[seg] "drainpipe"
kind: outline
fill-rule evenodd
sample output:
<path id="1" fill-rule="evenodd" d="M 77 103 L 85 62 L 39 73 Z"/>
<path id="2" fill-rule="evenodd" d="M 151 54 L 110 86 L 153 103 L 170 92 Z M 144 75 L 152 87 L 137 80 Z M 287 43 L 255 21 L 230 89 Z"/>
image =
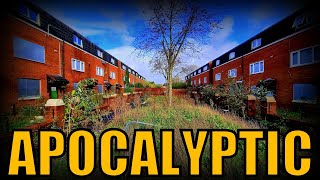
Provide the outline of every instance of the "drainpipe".
<path id="1" fill-rule="evenodd" d="M 61 40 L 62 44 L 62 48 L 61 45 L 60 41 L 59 43 L 59 63 L 60 73 L 64 78 L 65 71 L 65 67 L 64 69 L 65 64 L 64 59 L 64 40 Z M 59 28 L 55 27 L 50 24 L 48 24 L 47 27 L 47 33 L 49 37 L 50 35 L 50 27 L 52 27 L 58 30 L 60 30 Z M 60 53 L 61 50 L 61 55 Z"/>
<path id="2" fill-rule="evenodd" d="M 242 77 L 242 81 L 244 81 L 244 67 L 243 56 L 242 54 L 241 62 L 242 60 L 241 65 Z M 249 71 L 250 71 L 250 70 L 249 69 Z"/>

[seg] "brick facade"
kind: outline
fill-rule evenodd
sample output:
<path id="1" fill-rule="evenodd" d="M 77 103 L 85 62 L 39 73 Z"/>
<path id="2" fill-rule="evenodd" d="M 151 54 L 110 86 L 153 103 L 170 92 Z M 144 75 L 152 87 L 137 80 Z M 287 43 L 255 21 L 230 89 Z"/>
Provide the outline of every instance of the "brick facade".
<path id="1" fill-rule="evenodd" d="M 277 81 L 276 88 L 276 99 L 278 105 L 288 107 L 292 105 L 293 95 L 293 83 L 304 83 L 319 84 L 319 81 L 316 77 L 318 76 L 317 72 L 320 68 L 320 64 L 318 63 L 296 67 L 290 67 L 290 56 L 291 52 L 301 49 L 320 44 L 320 38 L 313 38 L 318 36 L 316 33 L 320 31 L 320 27 L 318 26 L 292 36 L 275 43 L 269 46 L 259 49 L 252 53 L 243 56 L 216 67 L 213 70 L 212 76 L 214 77 L 213 86 L 216 87 L 227 82 L 228 78 L 228 70 L 236 68 L 237 70 L 237 75 L 236 80 L 243 80 L 244 85 L 248 87 L 255 86 L 261 80 L 269 78 L 275 79 Z M 264 73 L 250 74 L 250 64 L 262 60 L 264 61 Z M 221 81 L 215 81 L 215 74 L 221 73 Z"/>
<path id="2" fill-rule="evenodd" d="M 18 98 L 18 79 L 22 78 L 40 80 L 40 95 L 45 100 L 50 98 L 50 93 L 47 87 L 47 75 L 63 75 L 69 82 L 66 89 L 66 93 L 74 89 L 74 84 L 86 78 L 93 78 L 97 79 L 99 85 L 104 85 L 105 80 L 113 85 L 117 83 L 123 85 L 123 79 L 124 71 L 121 70 L 120 66 L 121 62 L 117 60 L 118 66 L 113 65 L 97 57 L 75 45 L 67 42 L 32 25 L 18 18 L 11 16 L 7 16 L 2 22 L 7 25 L 0 34 L 3 41 L 2 42 L 3 49 L 1 55 L 2 62 L 1 66 L 6 68 L 1 71 L 1 79 L 6 85 L 6 89 L 1 91 L 1 98 L 5 99 L 2 110 L 8 112 L 13 104 L 17 106 L 32 103 L 34 103 L 37 98 L 21 99 Z M 45 63 L 14 57 L 13 50 L 13 40 L 14 36 L 42 46 L 45 48 Z M 79 60 L 84 62 L 85 70 L 83 73 L 72 69 L 72 58 Z M 96 71 L 96 67 L 101 67 L 104 71 L 104 76 L 97 75 Z M 137 79 L 141 82 L 145 81 L 131 74 L 130 73 L 130 78 L 138 82 Z M 110 73 L 111 71 L 115 73 L 115 79 L 110 79 Z M 62 93 L 58 90 L 58 98 L 62 98 Z"/>

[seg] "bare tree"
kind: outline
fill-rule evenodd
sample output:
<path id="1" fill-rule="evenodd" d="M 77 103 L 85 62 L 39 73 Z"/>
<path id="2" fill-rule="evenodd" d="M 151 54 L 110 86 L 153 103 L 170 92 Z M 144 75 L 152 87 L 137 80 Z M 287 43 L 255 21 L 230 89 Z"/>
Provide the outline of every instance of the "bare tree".
<path id="1" fill-rule="evenodd" d="M 206 34 L 217 27 L 218 27 L 219 21 L 215 15 L 210 15 L 206 10 L 202 9 L 198 3 L 194 1 L 174 0 L 167 0 L 163 1 L 153 0 L 150 5 L 150 10 L 146 18 L 146 30 L 135 40 L 136 47 L 140 52 L 140 54 L 153 54 L 150 64 L 152 65 L 154 71 L 163 74 L 167 82 L 168 93 L 169 97 L 169 105 L 172 106 L 172 82 L 173 74 L 179 67 L 182 63 L 182 56 L 189 52 L 189 53 L 194 54 L 199 53 L 199 48 L 198 44 L 205 41 Z"/>

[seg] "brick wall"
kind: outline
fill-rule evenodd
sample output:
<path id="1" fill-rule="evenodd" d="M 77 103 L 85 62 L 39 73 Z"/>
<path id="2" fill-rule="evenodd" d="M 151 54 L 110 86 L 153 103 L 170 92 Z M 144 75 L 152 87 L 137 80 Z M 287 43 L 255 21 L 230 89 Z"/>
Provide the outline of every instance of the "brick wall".
<path id="1" fill-rule="evenodd" d="M 317 35 L 320 30 L 319 26 L 313 28 L 278 42 L 262 49 L 238 58 L 222 65 L 214 68 L 212 75 L 214 80 L 216 73 L 221 73 L 221 81 L 213 81 L 213 85 L 214 87 L 227 81 L 228 77 L 228 70 L 235 68 L 237 68 L 237 75 L 236 79 L 240 80 L 243 75 L 243 82 L 247 87 L 255 86 L 259 80 L 264 80 L 268 78 L 276 79 L 277 83 L 276 88 L 276 99 L 279 106 L 287 107 L 292 106 L 293 90 L 293 83 L 305 83 L 320 84 L 318 79 L 319 75 L 318 71 L 320 68 L 320 63 L 310 65 L 306 65 L 298 67 L 290 67 L 290 53 L 294 51 L 312 46 L 320 43 L 319 35 Z M 264 60 L 264 72 L 262 73 L 250 75 L 250 64 L 259 61 Z"/>
<path id="2" fill-rule="evenodd" d="M 2 41 L 1 58 L 1 81 L 5 84 L 6 88 L 0 90 L 1 97 L 5 103 L 4 103 L 1 111 L 8 112 L 13 104 L 20 105 L 36 103 L 34 99 L 26 100 L 18 100 L 18 78 L 24 78 L 40 80 L 40 95 L 44 98 L 43 102 L 50 97 L 49 93 L 47 90 L 47 75 L 53 75 L 64 74 L 65 78 L 69 81 L 66 91 L 70 91 L 74 89 L 74 84 L 86 78 L 93 78 L 97 79 L 99 85 L 103 85 L 105 80 L 107 81 L 114 85 L 114 84 L 119 83 L 123 86 L 123 76 L 125 75 L 125 71 L 121 70 L 121 62 L 119 61 L 118 67 L 111 65 L 108 63 L 103 63 L 101 59 L 89 53 L 84 51 L 80 48 L 76 48 L 76 46 L 62 41 L 54 37 L 15 18 L 9 16 L 5 18 L 3 22 L 6 26 L 0 33 Z M 37 44 L 43 46 L 45 50 L 45 63 L 41 63 L 24 59 L 13 57 L 13 39 L 15 36 Z M 85 71 L 83 72 L 72 70 L 72 58 L 79 60 L 84 62 Z M 104 76 L 98 76 L 96 73 L 96 67 L 104 68 Z M 115 72 L 116 79 L 109 79 L 110 71 Z M 135 83 L 138 82 L 134 76 L 130 75 L 130 79 L 135 79 Z M 62 98 L 62 95 L 59 90 L 58 94 L 58 98 Z"/>

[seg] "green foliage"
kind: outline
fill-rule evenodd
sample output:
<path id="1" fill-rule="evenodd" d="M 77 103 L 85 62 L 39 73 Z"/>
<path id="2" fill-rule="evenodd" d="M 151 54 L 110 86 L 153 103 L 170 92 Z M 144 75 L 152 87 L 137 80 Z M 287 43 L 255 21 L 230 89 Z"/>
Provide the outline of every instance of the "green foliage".
<path id="1" fill-rule="evenodd" d="M 90 79 L 86 79 L 79 82 L 77 88 L 69 93 L 65 94 L 64 98 L 65 106 L 65 116 L 66 122 L 68 122 L 69 127 L 69 131 L 71 130 L 71 126 L 72 122 L 76 128 L 81 122 L 89 117 L 91 117 L 94 109 L 98 107 L 102 104 L 102 100 L 103 95 L 101 94 L 96 94 L 93 89 L 93 88 L 96 84 L 96 80 L 92 78 L 88 78 Z"/>
<path id="2" fill-rule="evenodd" d="M 186 82 L 175 82 L 172 84 L 172 88 L 175 89 L 185 89 L 189 86 L 188 85 Z"/>
<path id="3" fill-rule="evenodd" d="M 210 104 L 210 100 L 213 101 L 215 97 L 215 91 L 212 86 L 213 85 L 208 85 L 204 87 L 201 92 L 202 92 L 202 96 L 204 101 L 206 102 L 204 103 Z"/>
<path id="4" fill-rule="evenodd" d="M 154 88 L 162 88 L 162 85 L 160 84 L 156 84 L 155 83 Z"/>
<path id="5" fill-rule="evenodd" d="M 266 87 L 260 86 L 258 87 L 257 87 L 253 89 L 252 88 L 252 93 L 257 96 L 258 99 L 260 99 L 264 97 L 269 93 L 272 93 L 265 88 Z"/>
<path id="6" fill-rule="evenodd" d="M 134 87 L 139 88 L 143 88 L 144 87 L 142 83 L 139 82 L 135 84 Z"/>
<path id="7" fill-rule="evenodd" d="M 233 80 L 231 81 L 230 81 L 226 87 L 225 92 L 225 99 L 224 103 L 230 108 L 230 110 L 238 114 L 240 114 L 244 117 L 245 115 L 244 110 L 245 112 L 246 105 L 244 101 L 249 93 L 249 91 L 244 87 L 242 83 L 237 83 Z"/>
<path id="8" fill-rule="evenodd" d="M 133 91 L 132 87 L 127 86 L 127 87 L 124 88 L 124 92 L 127 93 L 133 93 Z"/>
<path id="9" fill-rule="evenodd" d="M 124 84 L 125 86 L 129 86 L 129 72 L 130 71 L 126 70 L 124 78 Z"/>

